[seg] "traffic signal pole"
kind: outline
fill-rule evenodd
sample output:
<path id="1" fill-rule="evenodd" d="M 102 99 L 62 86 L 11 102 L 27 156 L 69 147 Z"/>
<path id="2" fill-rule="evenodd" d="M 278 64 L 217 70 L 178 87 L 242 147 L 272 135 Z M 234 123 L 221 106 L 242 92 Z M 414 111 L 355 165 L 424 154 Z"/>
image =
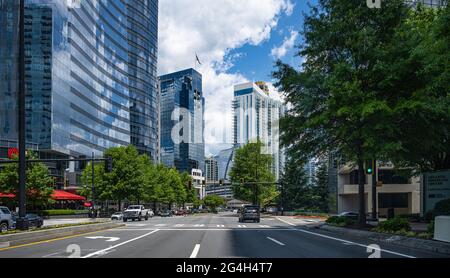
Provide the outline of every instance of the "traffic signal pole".
<path id="1" fill-rule="evenodd" d="M 373 160 L 373 164 L 372 183 L 372 218 L 373 220 L 378 219 L 377 214 L 377 161 L 375 160 Z"/>
<path id="2" fill-rule="evenodd" d="M 26 95 L 25 90 L 26 90 L 25 81 L 25 50 L 24 41 L 25 15 L 24 17 L 25 9 L 25 5 L 24 0 L 20 0 L 19 9 L 19 82 L 18 111 L 18 137 L 19 159 L 19 186 L 18 190 L 19 200 L 19 218 L 17 219 L 16 226 L 18 230 L 28 230 L 29 226 L 26 217 L 26 138 L 25 133 L 26 129 L 25 126 L 26 122 L 25 115 L 25 107 L 26 103 L 25 99 Z"/>

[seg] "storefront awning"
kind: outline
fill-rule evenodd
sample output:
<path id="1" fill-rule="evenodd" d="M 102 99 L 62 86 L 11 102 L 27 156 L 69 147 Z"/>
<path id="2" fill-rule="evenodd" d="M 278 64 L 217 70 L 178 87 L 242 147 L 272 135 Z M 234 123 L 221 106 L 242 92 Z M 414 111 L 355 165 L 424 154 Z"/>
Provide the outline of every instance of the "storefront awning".
<path id="1" fill-rule="evenodd" d="M 0 198 L 8 198 L 12 199 L 16 197 L 15 196 L 14 194 L 9 194 L 1 193 L 0 191 Z"/>
<path id="2" fill-rule="evenodd" d="M 52 199 L 58 201 L 85 201 L 86 199 L 87 198 L 74 194 L 61 190 L 54 190 L 54 191 L 51 196 Z M 16 196 L 17 195 L 13 194 L 0 193 L 0 198 L 8 198 L 12 199 L 16 197 Z"/>
<path id="3" fill-rule="evenodd" d="M 51 196 L 53 200 L 62 201 L 85 201 L 86 199 L 87 198 L 74 194 L 61 190 L 54 190 L 53 194 Z"/>

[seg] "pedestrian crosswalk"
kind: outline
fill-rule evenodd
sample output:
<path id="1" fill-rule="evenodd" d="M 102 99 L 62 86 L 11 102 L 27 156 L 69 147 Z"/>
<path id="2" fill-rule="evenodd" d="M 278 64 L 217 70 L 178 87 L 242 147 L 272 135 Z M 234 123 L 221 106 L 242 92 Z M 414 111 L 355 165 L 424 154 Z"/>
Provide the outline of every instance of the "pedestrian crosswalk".
<path id="1" fill-rule="evenodd" d="M 163 223 L 159 223 L 137 224 L 131 223 L 126 225 L 126 227 L 133 228 L 149 228 L 153 227 L 158 228 L 206 228 L 213 229 L 211 228 L 220 229 L 241 228 L 257 229 L 255 228 L 261 229 L 276 228 L 280 228 L 276 225 L 270 226 L 272 225 L 261 225 L 252 223 L 248 224 L 240 224 L 234 223 L 222 224 L 208 223 L 210 224 L 198 223 L 177 223 L 171 224 Z"/>

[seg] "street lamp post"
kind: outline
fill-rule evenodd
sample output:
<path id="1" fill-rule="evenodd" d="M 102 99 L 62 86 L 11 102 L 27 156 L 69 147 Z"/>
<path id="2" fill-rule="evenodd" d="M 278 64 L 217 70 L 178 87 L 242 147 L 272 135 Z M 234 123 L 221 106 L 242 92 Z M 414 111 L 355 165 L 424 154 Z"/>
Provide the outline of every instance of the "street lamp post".
<path id="1" fill-rule="evenodd" d="M 16 226 L 18 230 L 28 230 L 29 226 L 26 217 L 26 148 L 25 123 L 26 125 L 25 116 L 25 95 L 26 97 L 25 88 L 25 46 L 24 42 L 25 38 L 24 33 L 25 24 L 24 22 L 25 18 L 24 14 L 25 10 L 25 5 L 24 0 L 20 0 L 19 9 L 19 81 L 18 111 L 18 132 L 19 162 L 19 186 L 18 190 L 19 200 L 19 218 L 17 219 Z"/>

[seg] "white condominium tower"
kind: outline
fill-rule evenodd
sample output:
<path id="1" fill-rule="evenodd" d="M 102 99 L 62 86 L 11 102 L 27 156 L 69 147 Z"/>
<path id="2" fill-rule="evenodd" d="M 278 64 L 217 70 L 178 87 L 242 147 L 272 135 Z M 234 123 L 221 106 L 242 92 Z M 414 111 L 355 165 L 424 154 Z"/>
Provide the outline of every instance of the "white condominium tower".
<path id="1" fill-rule="evenodd" d="M 255 83 L 248 83 L 236 85 L 234 89 L 234 93 L 233 108 L 234 112 L 233 119 L 233 133 L 235 146 L 238 147 L 250 142 L 254 142 L 258 139 L 264 144 L 265 148 L 264 153 L 273 155 L 273 161 L 272 170 L 278 181 L 285 162 L 285 156 L 283 151 L 280 147 L 279 136 L 279 120 L 285 112 L 285 107 L 280 101 L 270 98 L 267 85 L 263 82 L 257 82 Z"/>

